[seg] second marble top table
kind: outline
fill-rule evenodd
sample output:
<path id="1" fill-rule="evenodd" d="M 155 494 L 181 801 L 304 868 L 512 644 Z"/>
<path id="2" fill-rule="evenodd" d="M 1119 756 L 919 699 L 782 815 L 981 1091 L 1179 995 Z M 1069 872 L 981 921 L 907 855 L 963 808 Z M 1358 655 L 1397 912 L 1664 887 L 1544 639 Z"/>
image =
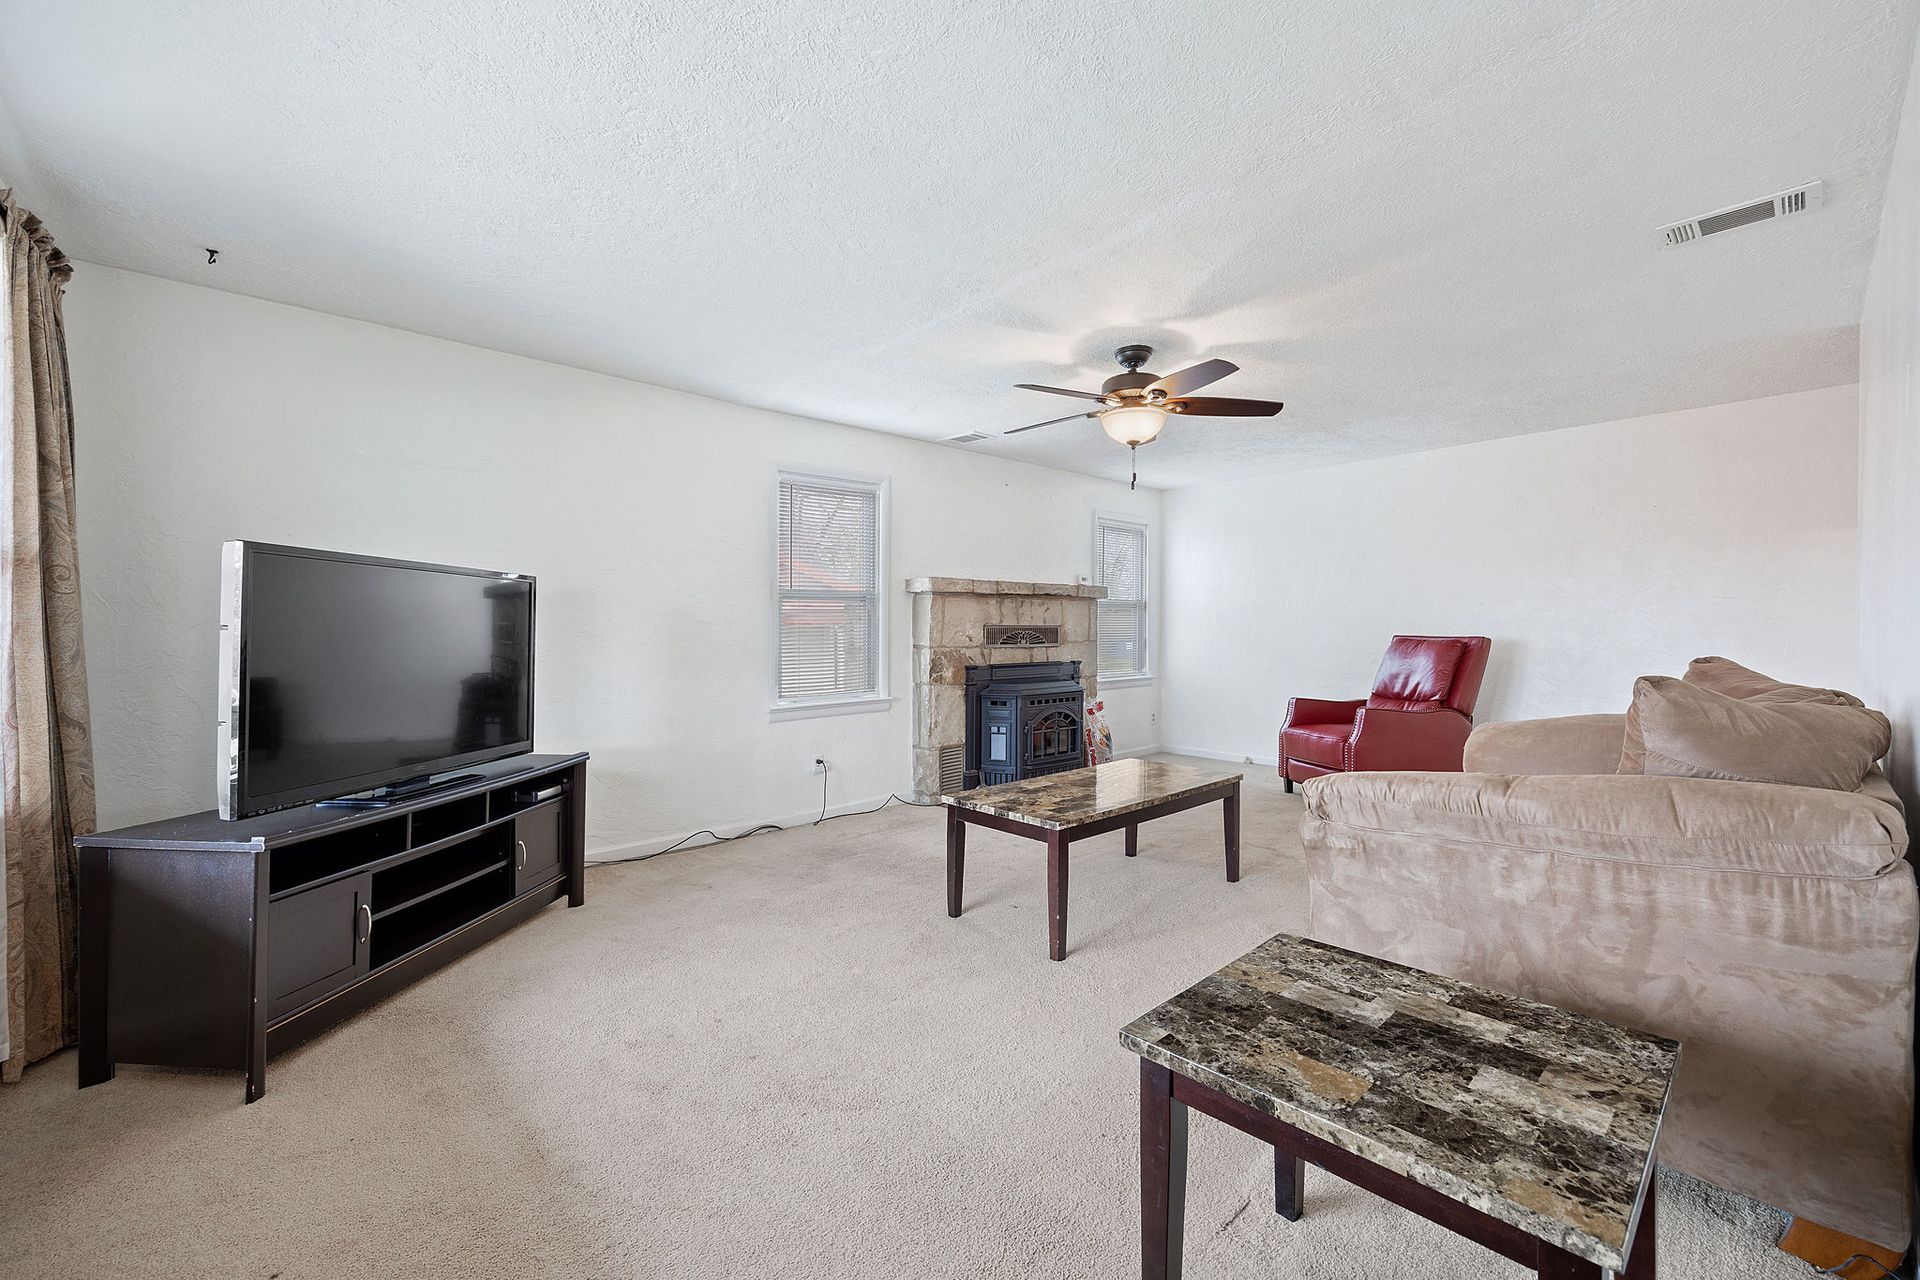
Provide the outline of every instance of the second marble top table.
<path id="1" fill-rule="evenodd" d="M 1556 1280 L 1599 1280 L 1603 1268 L 1629 1280 L 1654 1280 L 1654 1150 L 1680 1050 L 1675 1041 L 1303 938 L 1279 935 L 1126 1026 L 1119 1039 L 1141 1058 L 1143 1276 L 1178 1277 L 1188 1106 L 1273 1144 L 1277 1212 L 1299 1219 L 1302 1158 Z"/>
<path id="2" fill-rule="evenodd" d="M 949 917 L 961 916 L 966 825 L 981 825 L 1034 839 L 1046 845 L 1048 862 L 1049 956 L 1057 961 L 1065 958 L 1068 872 L 1067 853 L 1071 842 L 1122 828 L 1126 829 L 1125 856 L 1137 856 L 1140 822 L 1213 802 L 1223 803 L 1226 878 L 1231 883 L 1239 880 L 1239 787 L 1243 776 L 1139 759 L 1127 759 L 1023 780 L 941 795 L 940 800 L 947 808 L 947 901 Z"/>

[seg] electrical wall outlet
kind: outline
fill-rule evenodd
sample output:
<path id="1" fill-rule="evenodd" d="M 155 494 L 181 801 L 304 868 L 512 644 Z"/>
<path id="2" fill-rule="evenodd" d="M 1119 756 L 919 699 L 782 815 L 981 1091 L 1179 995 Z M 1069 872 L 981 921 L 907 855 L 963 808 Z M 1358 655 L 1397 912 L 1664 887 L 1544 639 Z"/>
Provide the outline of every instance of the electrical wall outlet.
<path id="1" fill-rule="evenodd" d="M 830 763 L 824 758 L 814 758 L 809 772 L 816 775 L 824 773 L 828 771 L 830 767 Z"/>

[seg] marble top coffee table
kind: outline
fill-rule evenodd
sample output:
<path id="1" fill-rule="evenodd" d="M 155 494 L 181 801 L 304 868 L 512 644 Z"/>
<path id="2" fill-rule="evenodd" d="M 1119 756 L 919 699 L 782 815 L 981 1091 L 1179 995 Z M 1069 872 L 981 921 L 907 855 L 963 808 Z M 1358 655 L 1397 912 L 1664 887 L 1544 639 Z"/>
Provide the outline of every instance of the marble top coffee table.
<path id="1" fill-rule="evenodd" d="M 1057 961 L 1065 958 L 1068 874 L 1067 854 L 1070 843 L 1122 828 L 1126 829 L 1125 855 L 1137 856 L 1139 823 L 1216 801 L 1223 803 L 1226 877 L 1230 883 L 1239 880 L 1239 789 L 1242 776 L 1138 759 L 1128 759 L 940 796 L 947 809 L 947 903 L 949 917 L 961 916 L 966 825 L 981 825 L 1034 839 L 1047 845 L 1050 959 Z"/>
<path id="2" fill-rule="evenodd" d="M 1303 1159 L 1556 1280 L 1599 1280 L 1603 1268 L 1633 1280 L 1655 1276 L 1654 1149 L 1680 1051 L 1675 1041 L 1289 935 L 1279 935 L 1128 1025 L 1119 1039 L 1141 1058 L 1142 1274 L 1150 1280 L 1179 1276 L 1189 1106 L 1274 1145 L 1276 1210 L 1291 1221 L 1300 1218 Z"/>

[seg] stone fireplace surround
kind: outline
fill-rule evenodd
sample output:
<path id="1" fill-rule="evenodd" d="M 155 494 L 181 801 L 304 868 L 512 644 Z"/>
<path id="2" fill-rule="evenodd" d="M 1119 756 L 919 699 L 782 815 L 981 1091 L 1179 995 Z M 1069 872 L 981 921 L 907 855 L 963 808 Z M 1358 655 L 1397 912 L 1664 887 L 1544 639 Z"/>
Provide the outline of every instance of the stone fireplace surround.
<path id="1" fill-rule="evenodd" d="M 941 794 L 943 771 L 950 780 L 961 771 L 966 737 L 966 671 L 969 666 L 1040 661 L 1079 661 L 1087 701 L 1098 698 L 1095 629 L 1096 600 L 1106 597 L 1105 587 L 1075 584 L 923 577 L 906 580 L 913 605 L 913 783 L 916 798 L 924 801 Z M 1058 627 L 1059 643 L 1047 645 L 987 643 L 988 627 Z"/>

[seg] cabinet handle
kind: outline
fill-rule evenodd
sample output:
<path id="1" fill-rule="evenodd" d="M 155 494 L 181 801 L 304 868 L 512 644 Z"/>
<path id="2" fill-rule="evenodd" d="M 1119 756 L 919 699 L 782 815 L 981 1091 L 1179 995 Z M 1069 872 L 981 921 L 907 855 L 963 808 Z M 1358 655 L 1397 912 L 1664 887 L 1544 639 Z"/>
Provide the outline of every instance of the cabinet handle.
<path id="1" fill-rule="evenodd" d="M 359 907 L 362 929 L 358 932 L 357 943 L 364 944 L 370 940 L 373 918 L 370 903 L 362 902 Z"/>
<path id="2" fill-rule="evenodd" d="M 516 840 L 516 870 L 524 870 L 527 862 L 527 847 L 524 841 Z"/>

